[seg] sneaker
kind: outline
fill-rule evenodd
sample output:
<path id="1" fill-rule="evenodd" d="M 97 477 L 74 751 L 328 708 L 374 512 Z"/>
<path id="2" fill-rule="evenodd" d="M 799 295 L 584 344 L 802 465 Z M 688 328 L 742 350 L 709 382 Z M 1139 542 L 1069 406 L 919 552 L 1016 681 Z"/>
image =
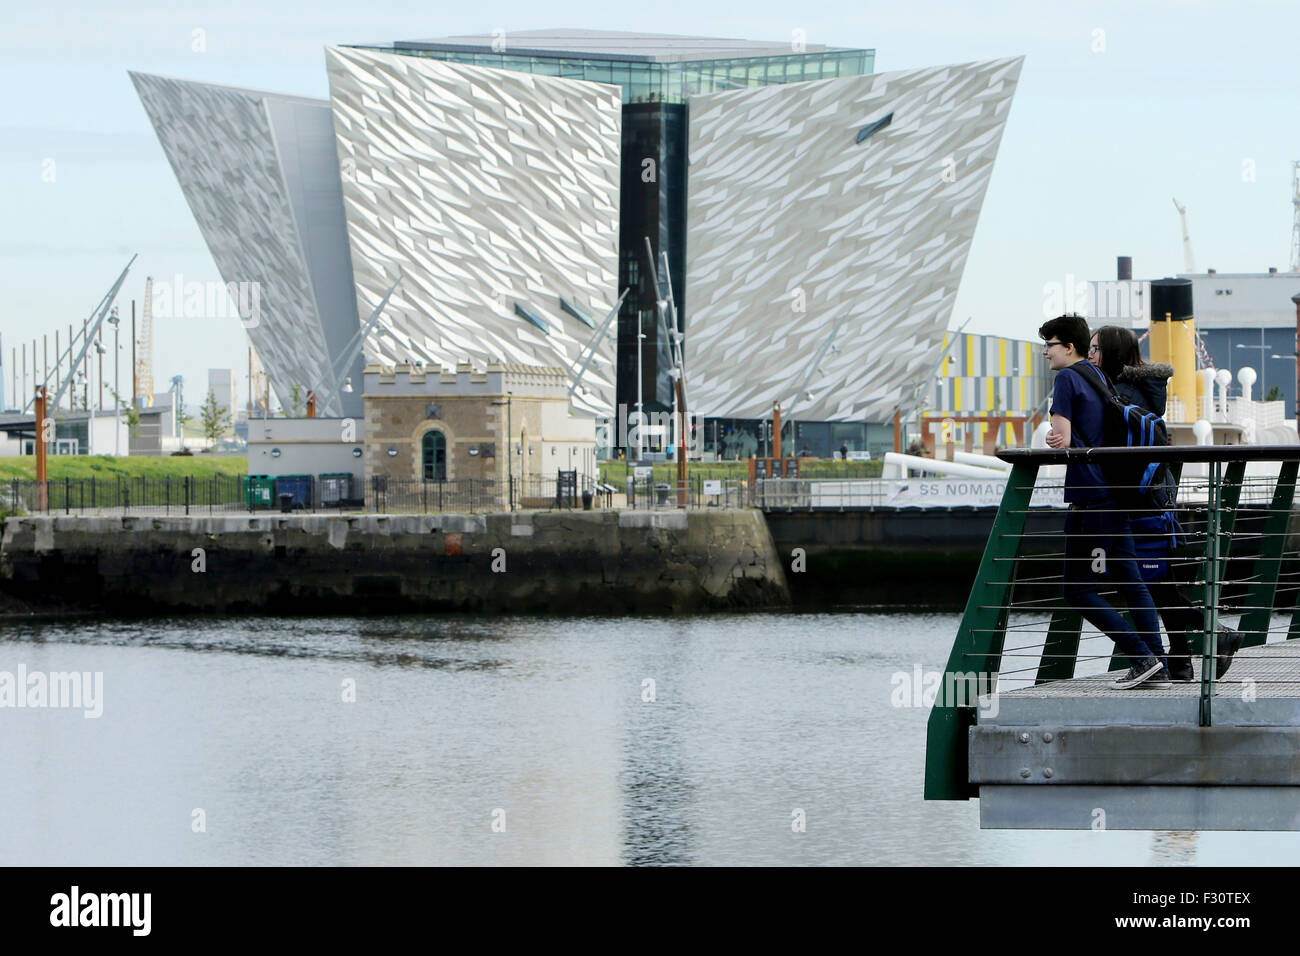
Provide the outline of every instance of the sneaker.
<path id="1" fill-rule="evenodd" d="M 1216 680 L 1222 678 L 1227 672 L 1232 662 L 1233 656 L 1241 647 L 1243 640 L 1243 636 L 1239 631 L 1226 627 L 1220 627 L 1217 640 L 1217 648 L 1219 652 L 1216 659 Z"/>
<path id="2" fill-rule="evenodd" d="M 1118 689 L 1131 689 L 1144 684 L 1153 688 L 1167 688 L 1171 686 L 1163 664 L 1159 659 L 1153 656 L 1148 656 L 1133 665 L 1124 675 L 1112 682 L 1112 686 Z"/>

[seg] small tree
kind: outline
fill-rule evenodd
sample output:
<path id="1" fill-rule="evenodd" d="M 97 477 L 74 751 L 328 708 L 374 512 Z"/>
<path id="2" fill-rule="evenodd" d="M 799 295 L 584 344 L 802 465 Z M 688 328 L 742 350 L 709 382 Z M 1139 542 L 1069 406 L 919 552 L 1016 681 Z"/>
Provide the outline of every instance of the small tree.
<path id="1" fill-rule="evenodd" d="M 214 390 L 210 389 L 204 402 L 200 408 L 200 419 L 204 435 L 210 442 L 216 442 L 232 424 L 228 410 L 217 402 Z"/>
<path id="2" fill-rule="evenodd" d="M 292 385 L 291 396 L 290 417 L 297 418 L 303 417 L 305 412 L 304 403 L 305 390 L 303 386 L 299 384 Z"/>
<path id="3" fill-rule="evenodd" d="M 1263 400 L 1267 402 L 1279 401 L 1283 399 L 1283 395 L 1281 387 L 1277 385 L 1273 385 L 1269 390 Z"/>
<path id="4" fill-rule="evenodd" d="M 114 390 L 110 388 L 109 390 L 113 397 L 116 404 L 120 407 L 124 406 L 123 413 L 127 424 L 130 437 L 135 439 L 140 423 L 140 410 L 133 402 L 128 403 Z"/>

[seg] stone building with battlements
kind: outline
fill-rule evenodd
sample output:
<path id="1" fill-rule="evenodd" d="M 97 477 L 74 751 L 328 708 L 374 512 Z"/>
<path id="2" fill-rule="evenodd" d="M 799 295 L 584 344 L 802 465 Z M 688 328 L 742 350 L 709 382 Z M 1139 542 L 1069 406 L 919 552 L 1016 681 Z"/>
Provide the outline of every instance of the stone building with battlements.
<path id="1" fill-rule="evenodd" d="M 504 505 L 509 503 L 512 480 L 517 504 L 528 498 L 552 498 L 559 471 L 577 471 L 580 489 L 596 476 L 596 419 L 570 413 L 568 374 L 559 368 L 492 362 L 479 369 L 462 362 L 454 370 L 405 365 L 390 367 L 369 364 L 364 370 L 364 462 L 369 490 L 379 487 L 391 492 L 429 483 L 447 483 L 462 490 L 470 487 L 466 479 L 476 479 L 476 496 L 493 495 Z"/>

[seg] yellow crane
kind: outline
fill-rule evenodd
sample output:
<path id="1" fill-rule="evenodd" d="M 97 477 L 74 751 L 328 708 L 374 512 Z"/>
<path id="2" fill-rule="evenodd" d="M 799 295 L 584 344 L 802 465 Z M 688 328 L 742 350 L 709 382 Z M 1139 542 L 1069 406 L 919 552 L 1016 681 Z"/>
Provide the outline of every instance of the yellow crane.
<path id="1" fill-rule="evenodd" d="M 135 374 L 136 390 L 134 401 L 136 407 L 151 407 L 153 403 L 154 389 L 153 381 L 152 332 L 152 278 L 147 276 L 143 301 L 141 321 L 137 345 Z"/>

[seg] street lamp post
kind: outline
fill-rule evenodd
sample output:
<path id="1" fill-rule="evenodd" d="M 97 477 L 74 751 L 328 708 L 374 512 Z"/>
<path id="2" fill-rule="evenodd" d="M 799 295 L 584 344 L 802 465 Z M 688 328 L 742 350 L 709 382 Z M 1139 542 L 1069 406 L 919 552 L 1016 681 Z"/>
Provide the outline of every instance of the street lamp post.
<path id="1" fill-rule="evenodd" d="M 114 456 L 120 456 L 120 393 L 119 370 L 120 348 L 119 340 L 120 318 L 116 305 L 108 320 L 113 327 L 114 342 L 113 351 L 114 356 L 113 367 L 114 427 Z"/>
<path id="2" fill-rule="evenodd" d="M 646 337 L 642 330 L 642 312 L 638 308 L 637 315 L 638 320 L 637 333 L 637 430 L 637 449 L 636 460 L 640 460 L 642 456 L 642 434 L 644 427 L 643 402 L 643 379 L 642 360 L 643 342 Z"/>

